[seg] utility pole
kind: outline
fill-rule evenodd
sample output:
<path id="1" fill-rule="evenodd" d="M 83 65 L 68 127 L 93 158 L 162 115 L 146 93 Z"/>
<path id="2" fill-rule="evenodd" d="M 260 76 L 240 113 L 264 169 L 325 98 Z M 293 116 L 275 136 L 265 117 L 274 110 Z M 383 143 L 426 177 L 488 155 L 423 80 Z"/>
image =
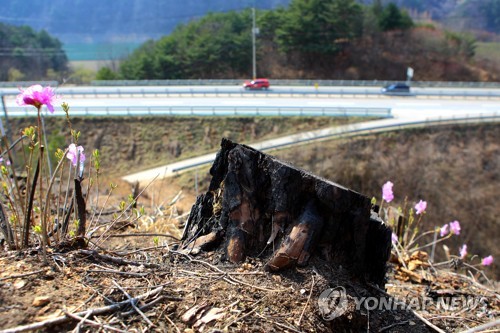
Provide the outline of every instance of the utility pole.
<path id="1" fill-rule="evenodd" d="M 252 9 L 252 54 L 253 76 L 253 80 L 255 80 L 257 76 L 256 73 L 256 34 L 257 32 L 255 14 L 255 4 L 254 2 L 254 6 Z"/>

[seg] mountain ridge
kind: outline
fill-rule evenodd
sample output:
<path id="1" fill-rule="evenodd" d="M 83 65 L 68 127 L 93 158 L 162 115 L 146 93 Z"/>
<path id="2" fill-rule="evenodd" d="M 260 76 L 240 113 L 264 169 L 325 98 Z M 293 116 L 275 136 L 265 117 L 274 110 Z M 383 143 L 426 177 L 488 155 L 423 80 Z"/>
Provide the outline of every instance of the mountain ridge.
<path id="1" fill-rule="evenodd" d="M 2 14 L 0 14 L 0 22 L 13 25 L 28 25 L 37 30 L 45 30 L 65 43 L 84 42 L 90 43 L 107 42 L 143 42 L 149 39 L 155 39 L 168 34 L 179 24 L 198 19 L 210 12 L 218 12 L 237 11 L 254 6 L 258 9 L 271 9 L 288 5 L 292 0 L 271 0 L 260 2 L 247 0 L 235 2 L 229 2 L 222 0 L 212 0 L 208 3 L 195 0 L 184 0 L 180 6 L 178 1 L 170 0 L 122 0 L 118 1 L 86 0 L 73 0 L 70 7 L 65 0 L 54 0 L 50 2 L 42 2 L 38 0 L 11 0 L 2 4 Z M 407 10 L 414 16 L 451 24 L 449 28 L 478 30 L 482 29 L 499 33 L 500 27 L 495 17 L 500 16 L 500 0 L 484 0 L 480 2 L 473 0 L 356 0 L 360 3 L 370 5 L 377 1 L 384 5 L 392 2 Z"/>
<path id="2" fill-rule="evenodd" d="M 168 34 L 180 23 L 186 23 L 191 20 L 200 18 L 209 12 L 224 12 L 252 7 L 253 3 L 249 1 L 233 3 L 229 3 L 223 0 L 213 0 L 209 2 L 201 2 L 194 0 L 185 0 L 181 7 L 177 1 L 169 0 L 162 1 L 154 0 L 121 0 L 120 2 L 96 0 L 74 0 L 72 6 L 67 6 L 65 0 L 53 0 L 49 4 L 34 0 L 19 1 L 13 0 L 3 6 L 3 13 L 0 17 L 0 22 L 15 25 L 28 25 L 37 30 L 43 29 L 60 39 L 63 43 L 82 42 L 94 43 L 103 42 L 140 42 L 150 39 L 155 39 Z M 289 0 L 269 0 L 264 4 L 255 3 L 256 8 L 263 9 L 269 9 L 288 4 Z"/>

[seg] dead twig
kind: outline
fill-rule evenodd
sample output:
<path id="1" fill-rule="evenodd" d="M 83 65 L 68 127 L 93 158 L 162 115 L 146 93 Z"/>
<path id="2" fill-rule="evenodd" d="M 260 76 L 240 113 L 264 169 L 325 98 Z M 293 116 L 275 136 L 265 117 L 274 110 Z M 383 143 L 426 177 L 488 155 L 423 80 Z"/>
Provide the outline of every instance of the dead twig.
<path id="1" fill-rule="evenodd" d="M 126 272 L 115 270 L 87 270 L 87 272 L 92 273 L 104 273 L 115 274 L 132 276 L 141 277 L 147 276 L 150 273 L 142 273 L 130 272 Z"/>
<path id="2" fill-rule="evenodd" d="M 299 333 L 303 333 L 303 331 L 301 331 L 295 328 L 285 324 L 283 324 L 279 322 L 266 317 L 258 313 L 256 313 L 256 317 L 257 316 L 279 327 L 284 328 L 293 332 Z"/>
<path id="3" fill-rule="evenodd" d="M 224 330 L 228 330 L 228 328 L 237 322 L 247 317 L 253 313 L 258 310 L 258 309 L 257 305 L 261 303 L 267 296 L 265 296 L 254 304 L 254 308 L 250 311 L 243 315 L 235 319 L 231 322 L 225 326 Z"/>
<path id="4" fill-rule="evenodd" d="M 116 217 L 115 221 L 112 222 L 100 236 L 97 240 L 96 244 L 99 244 L 109 238 L 109 234 L 108 233 L 109 231 L 124 214 L 126 211 L 130 209 L 133 204 L 133 202 L 132 202 Z M 148 187 L 157 179 L 158 175 L 157 175 L 146 185 L 144 189 L 135 197 L 133 201 L 137 201 L 137 200 Z"/>
<path id="5" fill-rule="evenodd" d="M 464 333 L 474 333 L 482 331 L 486 329 L 493 328 L 496 326 L 498 327 L 496 328 L 500 327 L 500 319 L 496 319 L 496 320 L 486 323 L 482 325 L 477 326 L 466 331 L 461 332 Z"/>
<path id="6" fill-rule="evenodd" d="M 409 320 L 405 320 L 407 321 L 398 322 L 384 327 L 379 330 L 378 332 L 383 332 L 392 328 L 396 326 L 403 325 L 405 325 L 409 323 Z"/>
<path id="7" fill-rule="evenodd" d="M 263 272 L 254 271 L 252 272 L 232 272 L 228 273 L 212 272 L 204 273 L 193 271 L 191 271 L 180 269 L 179 272 L 198 276 L 214 276 L 212 275 L 218 276 L 227 274 L 234 275 L 267 275 Z"/>
<path id="8" fill-rule="evenodd" d="M 25 277 L 38 274 L 45 271 L 45 269 L 41 269 L 33 272 L 22 274 L 5 277 L 0 278 L 0 281 L 2 281 L 10 279 L 22 278 Z"/>
<path id="9" fill-rule="evenodd" d="M 154 327 L 155 326 L 143 312 L 136 306 L 135 301 L 133 301 L 133 299 L 118 283 L 114 280 L 112 280 L 113 284 L 129 299 L 131 305 L 135 311 L 136 312 L 152 327 Z"/>
<path id="10" fill-rule="evenodd" d="M 297 326 L 299 326 L 300 327 L 303 316 L 309 303 L 310 302 L 313 291 L 314 286 L 315 284 L 314 275 L 310 275 L 312 276 L 312 281 L 310 290 L 308 298 L 306 303 L 302 311 L 298 321 Z"/>
<path id="11" fill-rule="evenodd" d="M 117 257 L 101 254 L 94 250 L 86 250 L 82 249 L 78 251 L 82 254 L 114 263 L 120 265 L 126 265 L 141 266 L 141 265 L 147 268 L 160 268 L 160 265 L 156 264 L 146 263 L 135 262 L 133 261 L 127 260 Z"/>
<path id="12" fill-rule="evenodd" d="M 131 304 L 131 302 L 136 302 L 143 299 L 156 295 L 162 291 L 164 287 L 158 287 L 148 292 L 138 296 L 132 299 L 130 299 L 107 306 L 92 309 L 72 314 L 79 317 L 85 317 L 89 312 L 91 316 L 100 315 L 106 313 L 116 311 L 122 308 Z M 9 329 L 1 330 L 0 333 L 16 333 L 20 332 L 31 331 L 63 323 L 74 320 L 72 317 L 66 315 L 31 324 L 14 327 Z"/>
<path id="13" fill-rule="evenodd" d="M 452 272 L 445 272 L 448 274 L 456 277 L 461 278 L 468 281 L 478 288 L 488 292 L 493 295 L 497 297 L 498 297 L 499 293 L 498 292 L 487 287 L 473 279 L 465 275 Z"/>
<path id="14" fill-rule="evenodd" d="M 90 312 L 85 315 L 85 317 L 82 317 L 71 313 L 65 310 L 62 311 L 68 316 L 75 319 L 76 320 L 80 320 L 74 331 L 79 333 L 79 327 L 80 329 L 81 325 L 86 324 L 106 329 L 117 332 L 127 333 L 129 331 L 124 331 L 108 325 L 104 324 L 88 319 L 89 315 L 90 317 Z"/>
<path id="15" fill-rule="evenodd" d="M 181 333 L 181 331 L 179 329 L 171 319 L 165 314 L 165 319 L 175 328 L 176 332 Z"/>
<path id="16" fill-rule="evenodd" d="M 139 307 L 140 310 L 142 311 L 146 310 L 152 306 L 156 304 L 165 299 L 165 297 L 164 296 L 160 296 L 158 297 L 152 301 Z M 136 310 L 132 310 L 122 313 L 125 316 L 133 314 L 135 311 Z"/>
<path id="17" fill-rule="evenodd" d="M 178 238 L 172 235 L 167 234 L 155 233 L 128 233 L 124 234 L 110 234 L 105 237 L 109 238 L 113 238 L 130 237 L 164 237 L 171 238 L 177 241 L 181 241 Z M 99 238 L 103 236 L 105 234 L 102 234 L 98 235 L 92 235 L 91 238 Z"/>
<path id="18" fill-rule="evenodd" d="M 165 248 L 168 250 L 169 250 L 170 246 L 168 245 L 164 245 L 166 246 L 154 246 L 143 248 L 138 249 L 125 252 L 114 252 L 115 255 L 122 256 L 126 256 L 131 255 L 137 253 L 141 253 L 146 252 L 152 250 L 161 250 Z"/>
<path id="19" fill-rule="evenodd" d="M 255 289 L 264 291 L 269 292 L 280 292 L 285 290 L 278 289 L 269 289 L 253 285 L 245 282 L 241 280 L 235 278 L 231 276 L 231 273 L 225 272 L 213 265 L 207 262 L 200 260 L 191 258 L 189 255 L 181 252 L 171 250 L 170 253 L 172 253 L 184 256 L 192 263 L 199 263 L 206 266 L 215 271 L 221 274 L 223 280 L 233 285 L 238 284 L 244 285 Z"/>
<path id="20" fill-rule="evenodd" d="M 455 316 L 448 315 L 444 315 L 442 316 L 434 316 L 427 319 L 432 320 L 436 320 L 457 319 L 461 321 L 469 321 L 478 324 L 482 324 L 482 322 L 474 319 L 468 318 L 464 316 L 455 315 Z M 458 313 L 462 313 L 465 311 L 462 311 Z M 466 311 L 468 310 L 466 309 L 465 309 Z"/>
<path id="21" fill-rule="evenodd" d="M 73 330 L 73 332 L 78 333 L 80 332 L 82 326 L 87 320 L 90 315 L 90 313 L 86 313 L 88 314 L 83 318 L 76 316 L 73 317 L 78 320 L 80 319 L 80 321 Z M 66 314 L 68 314 L 68 312 L 64 310 L 62 311 Z"/>

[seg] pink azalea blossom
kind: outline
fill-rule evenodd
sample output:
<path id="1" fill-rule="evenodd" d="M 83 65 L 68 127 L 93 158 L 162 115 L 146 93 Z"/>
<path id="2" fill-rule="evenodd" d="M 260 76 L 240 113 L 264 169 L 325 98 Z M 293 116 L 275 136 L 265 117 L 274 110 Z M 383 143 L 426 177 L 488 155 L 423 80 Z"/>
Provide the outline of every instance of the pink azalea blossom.
<path id="1" fill-rule="evenodd" d="M 460 231 L 461 229 L 459 221 L 455 221 L 457 220 L 454 221 L 449 223 L 451 233 L 458 235 L 460 234 Z"/>
<path id="2" fill-rule="evenodd" d="M 462 259 L 466 257 L 467 253 L 467 246 L 466 244 L 462 244 L 464 245 L 460 248 L 459 253 L 460 251 L 460 258 Z"/>
<path id="3" fill-rule="evenodd" d="M 395 244 L 398 242 L 398 238 L 396 234 L 394 233 L 392 233 L 391 238 L 392 243 Z"/>
<path id="4" fill-rule="evenodd" d="M 37 84 L 29 87 L 25 90 L 20 89 L 21 93 L 17 96 L 16 100 L 18 105 L 23 106 L 28 105 L 32 105 L 39 109 L 42 105 L 46 105 L 50 112 L 53 113 L 54 109 L 53 103 L 57 100 L 54 90 L 50 86 L 44 87 Z"/>
<path id="5" fill-rule="evenodd" d="M 80 154 L 80 163 L 84 162 L 85 160 L 85 154 L 83 153 L 84 149 L 81 145 L 77 147 L 74 143 L 70 144 L 68 148 L 68 152 L 66 156 L 68 159 L 72 161 L 73 166 L 77 166 L 78 155 L 78 151 Z"/>
<path id="6" fill-rule="evenodd" d="M 421 214 L 425 212 L 427 206 L 427 202 L 426 201 L 420 200 L 415 206 L 416 213 L 417 215 Z"/>
<path id="7" fill-rule="evenodd" d="M 440 236 L 442 237 L 448 234 L 449 232 L 449 226 L 450 225 L 447 224 L 443 225 L 440 229 Z"/>
<path id="8" fill-rule="evenodd" d="M 383 185 L 382 190 L 382 195 L 383 199 L 387 202 L 391 202 L 394 198 L 393 192 L 392 187 L 393 189 L 393 183 L 389 181 L 388 181 Z"/>
<path id="9" fill-rule="evenodd" d="M 488 266 L 492 264 L 494 260 L 493 256 L 491 255 L 482 259 L 482 263 L 480 263 L 484 266 Z"/>

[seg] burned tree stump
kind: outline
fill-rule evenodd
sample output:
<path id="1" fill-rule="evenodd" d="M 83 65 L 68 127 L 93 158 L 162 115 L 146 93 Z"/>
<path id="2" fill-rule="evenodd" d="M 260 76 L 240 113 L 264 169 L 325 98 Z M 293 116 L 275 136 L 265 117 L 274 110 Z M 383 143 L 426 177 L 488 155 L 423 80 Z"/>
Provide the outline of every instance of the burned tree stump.
<path id="1" fill-rule="evenodd" d="M 233 263 L 241 262 L 248 256 L 264 258 L 268 270 L 277 271 L 288 267 L 306 265 L 311 256 L 318 256 L 330 262 L 347 267 L 352 274 L 378 284 L 383 284 L 387 261 L 390 253 L 391 231 L 371 209 L 371 202 L 369 198 L 356 192 L 292 166 L 247 146 L 223 139 L 219 151 L 210 171 L 212 178 L 208 192 L 198 197 L 192 209 L 183 234 L 181 247 L 185 251 L 194 252 L 216 250 L 221 252 L 224 258 Z"/>

